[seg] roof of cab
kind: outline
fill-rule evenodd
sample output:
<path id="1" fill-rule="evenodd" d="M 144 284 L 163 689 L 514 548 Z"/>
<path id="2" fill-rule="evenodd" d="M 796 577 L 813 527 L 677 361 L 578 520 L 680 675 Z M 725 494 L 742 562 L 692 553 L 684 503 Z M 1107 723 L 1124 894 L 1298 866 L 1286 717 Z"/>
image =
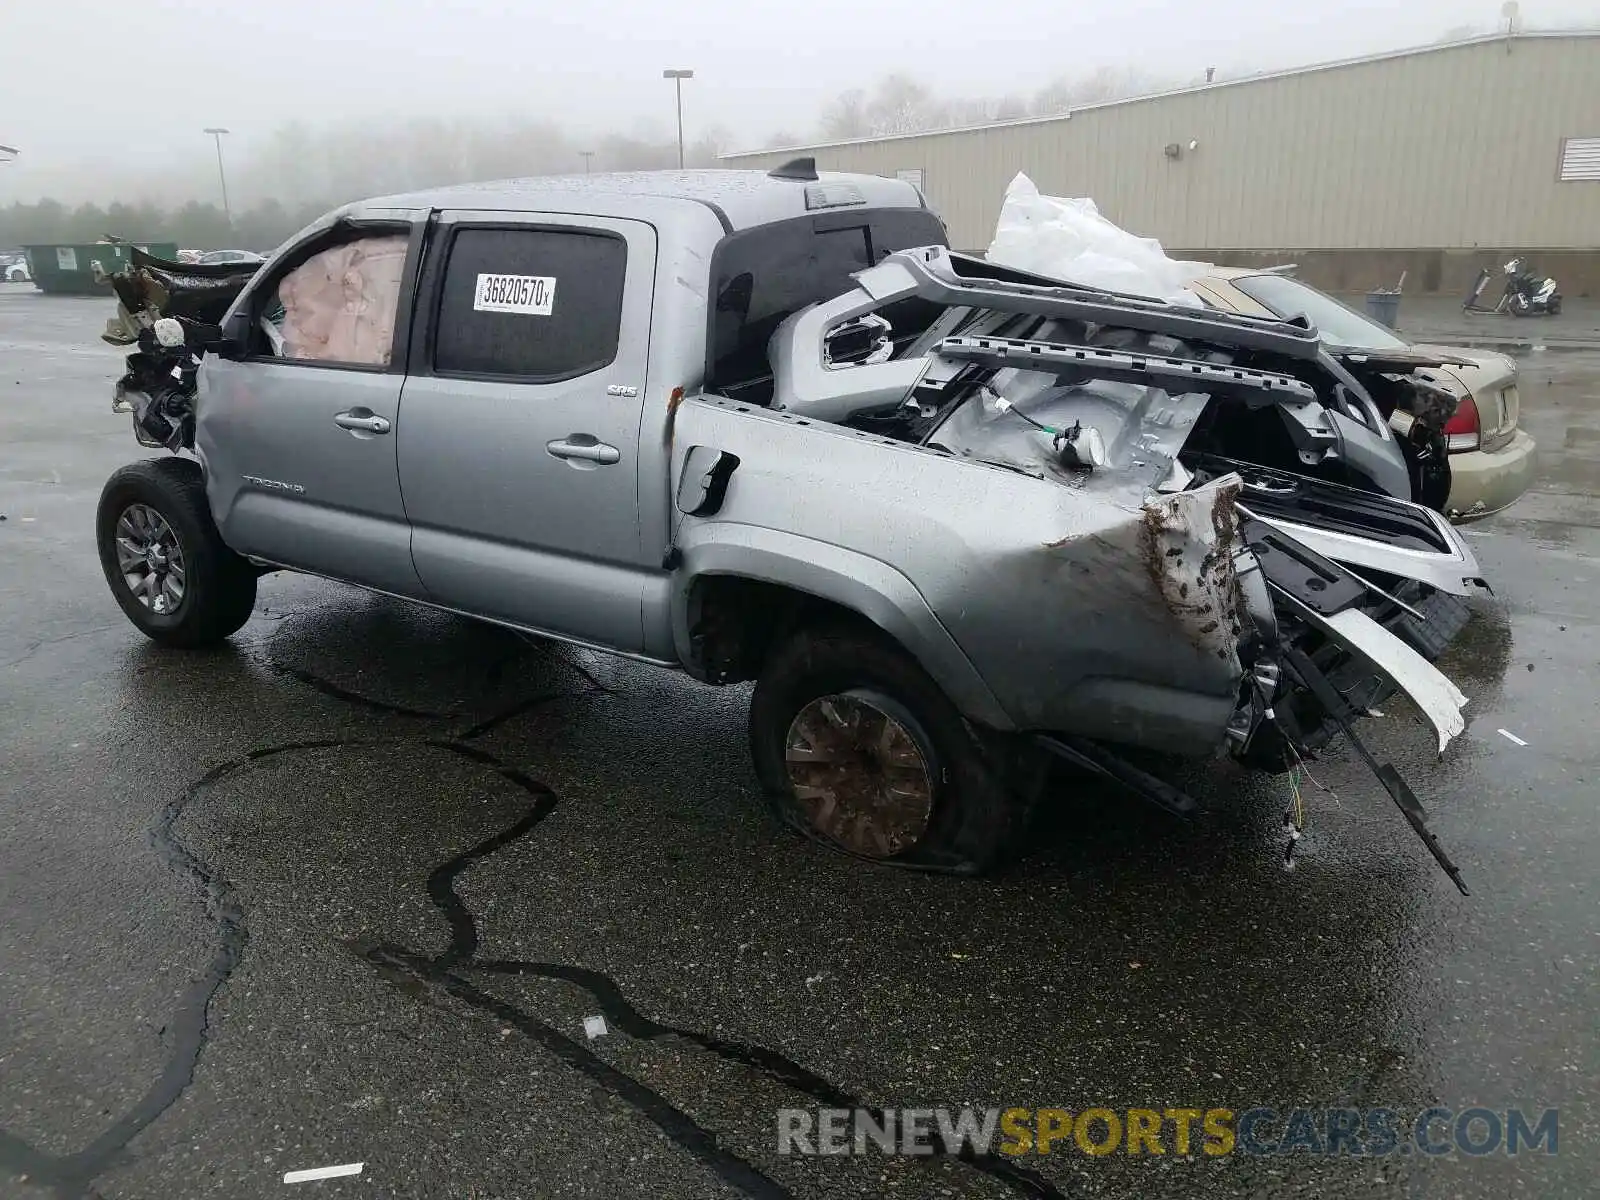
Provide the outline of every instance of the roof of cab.
<path id="1" fill-rule="evenodd" d="M 364 209 L 415 208 L 516 212 L 592 212 L 596 215 L 630 215 L 618 209 L 638 209 L 640 201 L 677 205 L 691 204 L 711 208 L 729 233 L 812 212 L 841 211 L 842 207 L 811 210 L 806 205 L 806 187 L 819 185 L 851 185 L 861 193 L 866 207 L 926 208 L 920 191 L 907 182 L 873 175 L 819 172 L 816 180 L 777 178 L 756 170 L 688 170 L 552 176 L 463 184 L 371 199 L 352 207 Z"/>

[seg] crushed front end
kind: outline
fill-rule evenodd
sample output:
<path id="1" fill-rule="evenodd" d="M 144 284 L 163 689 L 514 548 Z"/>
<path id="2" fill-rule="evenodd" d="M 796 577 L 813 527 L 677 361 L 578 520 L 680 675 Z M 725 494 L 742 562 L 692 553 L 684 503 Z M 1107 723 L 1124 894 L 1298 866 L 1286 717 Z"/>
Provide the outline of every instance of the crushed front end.
<path id="1" fill-rule="evenodd" d="M 1120 756 L 1118 745 L 1196 752 L 1167 731 L 1213 730 L 1210 749 L 1270 773 L 1293 771 L 1342 731 L 1460 887 L 1460 877 L 1423 825 L 1421 807 L 1393 768 L 1374 761 L 1355 725 L 1397 691 L 1404 691 L 1433 728 L 1439 753 L 1463 729 L 1466 698 L 1431 664 L 1467 623 L 1465 596 L 1481 579 L 1471 551 L 1440 514 L 1413 502 L 1419 476 L 1432 492 L 1438 484 L 1397 441 L 1374 397 L 1303 320 L 1280 322 L 1201 312 L 1022 275 L 937 249 L 901 252 L 858 276 L 859 290 L 792 317 L 773 339 L 776 408 L 902 439 L 954 457 L 977 460 L 1071 490 L 1096 518 L 1040 547 L 1057 562 L 1066 615 L 1058 652 L 1039 652 L 975 619 L 969 604 L 945 618 L 966 650 L 999 678 L 1032 670 L 1036 686 L 1021 716 L 1054 749 L 1177 812 L 1194 804 Z M 904 311 L 913 298 L 937 309 L 899 339 L 881 329 L 864 353 L 837 359 L 834 351 L 882 311 Z M 1154 597 L 1184 646 L 1154 634 L 1136 645 L 1127 613 Z M 997 552 L 992 585 L 1032 605 L 1031 574 Z"/>
<path id="2" fill-rule="evenodd" d="M 114 386 L 113 412 L 132 414 L 136 439 L 143 445 L 175 452 L 193 447 L 196 377 L 202 353 L 221 338 L 218 323 L 233 300 L 258 270 L 258 263 L 235 263 L 208 265 L 175 263 L 156 258 L 134 247 L 129 268 L 107 276 L 96 263 L 96 281 L 110 287 L 118 300 L 116 316 L 108 320 L 102 339 L 112 345 L 137 347 L 124 359 L 127 370 Z"/>

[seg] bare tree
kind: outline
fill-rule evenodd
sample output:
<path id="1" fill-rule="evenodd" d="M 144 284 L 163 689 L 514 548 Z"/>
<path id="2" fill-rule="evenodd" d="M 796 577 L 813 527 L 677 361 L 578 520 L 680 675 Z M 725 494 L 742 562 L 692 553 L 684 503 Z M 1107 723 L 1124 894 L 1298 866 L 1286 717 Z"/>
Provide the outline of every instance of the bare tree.
<path id="1" fill-rule="evenodd" d="M 1135 67 L 1100 66 L 1086 76 L 1058 78 L 1034 95 L 1031 114 L 1038 116 L 1056 115 L 1084 105 L 1123 99 L 1160 90 L 1171 85 L 1171 81 L 1151 75 Z"/>
<path id="2" fill-rule="evenodd" d="M 867 94 L 860 88 L 846 91 L 827 104 L 823 111 L 820 126 L 822 135 L 831 140 L 847 140 L 868 137 L 874 132 L 868 110 Z"/>
<path id="3" fill-rule="evenodd" d="M 923 84 L 903 74 L 892 74 L 881 80 L 867 106 L 866 110 L 873 135 L 884 136 L 912 133 L 948 127 L 950 123 L 947 106 L 935 98 Z"/>
<path id="4" fill-rule="evenodd" d="M 997 121 L 1006 121 L 1026 118 L 1029 114 L 1028 106 L 1025 100 L 1014 96 L 1005 96 L 996 101 L 993 119 Z"/>
<path id="5" fill-rule="evenodd" d="M 705 168 L 718 166 L 720 155 L 733 144 L 733 135 L 725 126 L 714 125 L 699 134 L 686 149 L 685 161 L 688 166 Z"/>

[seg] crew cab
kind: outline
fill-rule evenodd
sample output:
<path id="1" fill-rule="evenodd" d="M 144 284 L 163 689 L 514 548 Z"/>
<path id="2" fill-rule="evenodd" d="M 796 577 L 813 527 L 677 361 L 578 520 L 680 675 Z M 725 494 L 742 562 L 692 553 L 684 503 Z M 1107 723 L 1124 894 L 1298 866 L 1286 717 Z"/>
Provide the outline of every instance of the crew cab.
<path id="1" fill-rule="evenodd" d="M 331 212 L 259 265 L 186 266 L 142 258 L 112 281 L 121 304 L 106 340 L 137 345 L 114 399 L 144 442 L 177 455 L 125 467 L 105 485 L 96 530 L 106 577 L 121 608 L 152 639 L 182 648 L 224 639 L 248 621 L 261 572 L 302 571 L 480 619 L 686 671 L 712 685 L 754 680 L 749 736 L 757 774 L 780 819 L 848 854 L 922 868 L 973 871 L 1016 847 L 1050 761 L 1065 758 L 1175 812 L 1194 802 L 1129 759 L 1130 748 L 1233 757 L 1259 770 L 1284 771 L 1399 687 L 1413 698 L 1443 747 L 1462 729 L 1465 698 L 1429 663 L 1461 628 L 1478 564 L 1448 521 L 1411 497 L 1439 466 L 1423 428 L 1402 446 L 1373 395 L 1326 351 L 1310 323 L 1190 310 L 1013 272 L 949 251 L 942 224 L 910 184 L 871 176 L 823 175 L 803 159 L 771 172 L 646 173 L 480 184 L 370 200 Z M 1379 777 L 1441 860 L 1405 784 L 1387 767 Z"/>

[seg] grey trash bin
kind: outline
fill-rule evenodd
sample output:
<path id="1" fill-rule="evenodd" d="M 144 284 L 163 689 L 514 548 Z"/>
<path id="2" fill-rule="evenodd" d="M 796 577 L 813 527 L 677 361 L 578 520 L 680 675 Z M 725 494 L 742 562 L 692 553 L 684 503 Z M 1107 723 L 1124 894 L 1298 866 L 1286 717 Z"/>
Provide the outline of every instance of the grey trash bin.
<path id="1" fill-rule="evenodd" d="M 1401 294 L 1397 291 L 1377 290 L 1368 293 L 1366 299 L 1366 308 L 1369 315 L 1389 328 L 1396 328 Z"/>

